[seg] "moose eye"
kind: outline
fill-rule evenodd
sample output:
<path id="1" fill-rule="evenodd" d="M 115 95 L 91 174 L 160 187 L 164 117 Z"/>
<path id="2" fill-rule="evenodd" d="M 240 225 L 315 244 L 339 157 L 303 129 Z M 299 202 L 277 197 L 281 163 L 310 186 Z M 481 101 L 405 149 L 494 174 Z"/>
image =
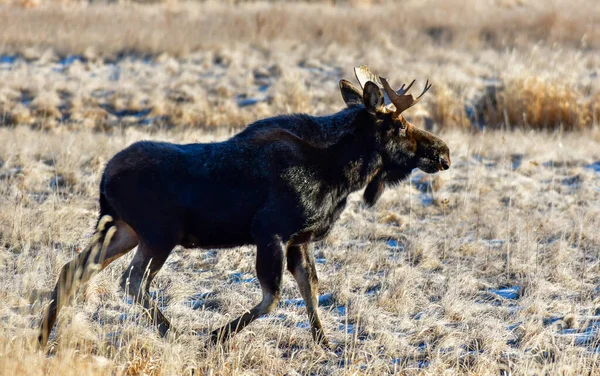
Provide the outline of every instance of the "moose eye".
<path id="1" fill-rule="evenodd" d="M 397 120 L 395 120 L 393 124 L 393 135 L 400 138 L 406 136 L 406 127 L 401 121 Z"/>
<path id="2" fill-rule="evenodd" d="M 406 135 L 406 128 L 404 127 L 398 127 L 396 131 L 397 136 L 401 138 L 405 137 Z"/>

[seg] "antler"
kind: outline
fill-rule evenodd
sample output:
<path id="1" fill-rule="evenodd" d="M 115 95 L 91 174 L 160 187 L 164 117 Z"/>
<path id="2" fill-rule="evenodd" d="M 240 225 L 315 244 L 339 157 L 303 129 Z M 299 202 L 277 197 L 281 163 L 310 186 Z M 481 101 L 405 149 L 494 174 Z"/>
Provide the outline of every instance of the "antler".
<path id="1" fill-rule="evenodd" d="M 411 94 L 406 94 L 416 81 L 414 79 L 407 87 L 404 83 L 398 91 L 393 90 L 385 78 L 374 75 L 369 69 L 369 68 L 363 65 L 354 69 L 356 77 L 362 89 L 368 81 L 371 81 L 383 89 L 384 99 L 385 106 L 391 107 L 392 103 L 395 108 L 391 108 L 396 116 L 400 115 L 404 111 L 418 103 L 424 94 L 431 88 L 432 84 L 427 80 L 425 87 L 422 93 L 416 98 Z"/>
<path id="2" fill-rule="evenodd" d="M 396 116 L 398 116 L 404 111 L 418 103 L 425 93 L 431 88 L 432 84 L 427 80 L 425 87 L 422 93 L 416 98 L 411 94 L 406 94 L 416 80 L 413 80 L 405 89 L 405 83 L 397 92 L 393 90 L 385 78 L 379 77 L 386 93 L 389 96 L 392 103 L 396 107 L 394 114 Z"/>

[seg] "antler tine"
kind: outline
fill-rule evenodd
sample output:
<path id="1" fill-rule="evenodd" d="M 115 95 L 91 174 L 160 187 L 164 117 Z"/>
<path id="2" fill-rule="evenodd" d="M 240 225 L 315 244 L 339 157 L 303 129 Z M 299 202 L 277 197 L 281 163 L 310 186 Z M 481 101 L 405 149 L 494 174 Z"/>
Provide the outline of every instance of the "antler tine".
<path id="1" fill-rule="evenodd" d="M 422 92 L 413 102 L 410 107 L 411 107 L 415 104 L 418 103 L 423 96 L 432 86 L 432 83 L 431 85 L 427 79 L 423 92 L 422 90 Z"/>
<path id="2" fill-rule="evenodd" d="M 409 91 L 409 90 L 415 82 L 416 80 L 412 79 L 414 80 L 405 88 L 405 84 L 403 84 L 401 88 L 397 91 L 395 92 L 399 95 L 403 95 Z"/>

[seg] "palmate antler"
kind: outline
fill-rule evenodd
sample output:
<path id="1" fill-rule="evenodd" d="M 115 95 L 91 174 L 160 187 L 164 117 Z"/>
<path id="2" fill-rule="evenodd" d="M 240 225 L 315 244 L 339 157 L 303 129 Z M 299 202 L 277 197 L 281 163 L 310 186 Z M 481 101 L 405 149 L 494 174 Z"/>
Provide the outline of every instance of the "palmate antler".
<path id="1" fill-rule="evenodd" d="M 404 89 L 405 85 L 403 84 L 401 88 L 397 92 L 393 90 L 385 78 L 381 77 L 380 78 L 386 93 L 390 98 L 395 107 L 394 115 L 398 116 L 404 111 L 418 103 L 425 93 L 431 88 L 432 84 L 431 85 L 427 79 L 425 87 L 421 94 L 416 98 L 411 94 L 406 94 L 413 84 L 414 84 L 415 80 L 414 80 Z"/>
<path id="2" fill-rule="evenodd" d="M 411 94 L 406 94 L 415 82 L 414 79 L 407 87 L 404 83 L 398 91 L 393 90 L 385 78 L 376 76 L 365 66 L 361 66 L 354 69 L 356 77 L 363 89 L 367 81 L 371 81 L 378 85 L 383 91 L 385 104 L 392 112 L 393 110 L 395 116 L 399 116 L 404 111 L 418 103 L 424 94 L 431 88 L 432 84 L 427 80 L 425 87 L 422 93 L 416 98 Z"/>

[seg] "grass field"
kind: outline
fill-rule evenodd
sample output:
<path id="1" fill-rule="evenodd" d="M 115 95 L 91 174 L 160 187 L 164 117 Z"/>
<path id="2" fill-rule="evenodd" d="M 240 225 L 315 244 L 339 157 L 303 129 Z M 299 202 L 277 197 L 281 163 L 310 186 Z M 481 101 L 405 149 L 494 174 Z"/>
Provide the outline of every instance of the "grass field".
<path id="1" fill-rule="evenodd" d="M 0 277 L 0 374 L 102 375 L 241 374 L 600 374 L 600 128 L 600 35 L 598 29 L 600 10 L 596 1 L 465 1 L 470 17 L 454 1 L 394 2 L 247 3 L 236 6 L 216 3 L 90 4 L 75 2 L 0 2 L 0 13 Z M 287 112 L 332 113 L 344 106 L 337 85 L 341 77 L 353 80 L 351 67 L 366 64 L 397 86 L 416 77 L 418 87 L 429 77 L 435 87 L 410 114 L 416 124 L 430 128 L 450 145 L 452 169 L 434 176 L 415 171 L 408 181 L 387 190 L 376 206 L 367 209 L 355 193 L 328 240 L 314 246 L 320 280 L 322 321 L 335 348 L 329 352 L 313 344 L 305 312 L 293 277 L 285 275 L 283 300 L 274 314 L 258 320 L 221 349 L 208 345 L 208 333 L 255 304 L 262 294 L 254 273 L 255 250 L 252 246 L 218 251 L 176 248 L 151 288 L 173 324 L 184 333 L 180 338 L 159 338 L 136 305 L 130 304 L 118 288 L 118 280 L 133 255 L 127 255 L 92 280 L 62 313 L 47 356 L 36 349 L 37 325 L 61 266 L 87 244 L 97 217 L 98 184 L 104 164 L 119 150 L 141 138 L 191 143 L 223 140 L 256 119 Z"/>

